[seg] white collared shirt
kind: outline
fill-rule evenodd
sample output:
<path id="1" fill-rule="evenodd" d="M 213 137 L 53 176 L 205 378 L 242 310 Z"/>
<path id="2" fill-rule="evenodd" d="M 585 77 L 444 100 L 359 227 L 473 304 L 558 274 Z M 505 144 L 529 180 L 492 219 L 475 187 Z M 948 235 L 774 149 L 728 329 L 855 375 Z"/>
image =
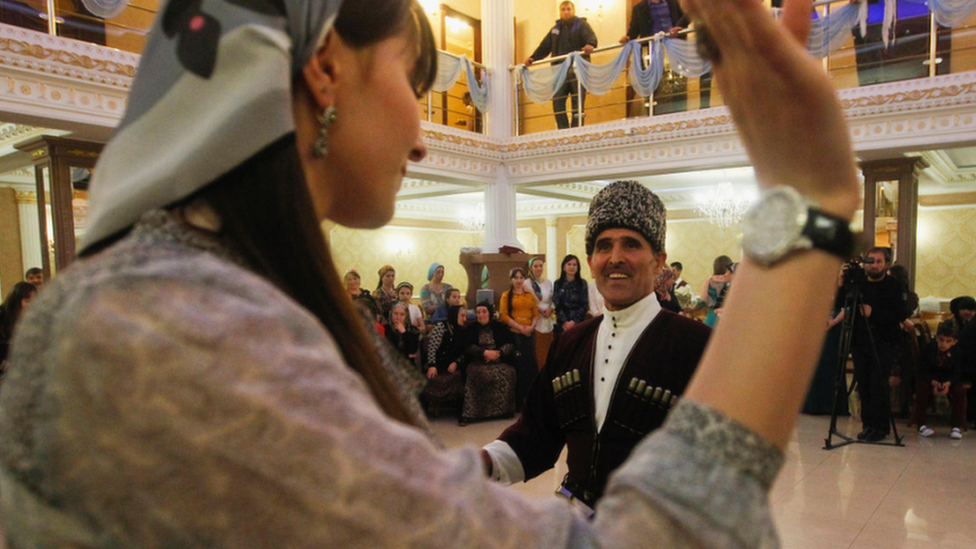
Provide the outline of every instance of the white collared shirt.
<path id="1" fill-rule="evenodd" d="M 606 310 L 598 330 L 594 353 L 593 374 L 593 383 L 596 427 L 598 432 L 602 429 L 617 380 L 631 351 L 647 327 L 662 310 L 654 292 L 644 298 L 623 310 L 614 311 Z M 506 485 L 525 480 L 524 470 L 514 450 L 504 441 L 496 440 L 484 446 L 492 461 L 492 475 L 494 480 Z"/>
<path id="2" fill-rule="evenodd" d="M 616 311 L 605 310 L 598 332 L 594 354 L 593 377 L 595 412 L 594 418 L 598 432 L 601 430 L 609 408 L 614 389 L 621 371 L 632 349 L 647 327 L 662 309 L 654 292 L 647 296 L 629 307 Z"/>

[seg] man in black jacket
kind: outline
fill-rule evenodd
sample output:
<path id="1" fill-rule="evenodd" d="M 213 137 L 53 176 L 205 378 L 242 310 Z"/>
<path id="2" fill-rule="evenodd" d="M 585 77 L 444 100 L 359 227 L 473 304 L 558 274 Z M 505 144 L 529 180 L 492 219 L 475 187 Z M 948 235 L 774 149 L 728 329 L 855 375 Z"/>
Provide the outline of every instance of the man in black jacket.
<path id="1" fill-rule="evenodd" d="M 585 18 L 575 17 L 575 5 L 568 0 L 560 3 L 560 18 L 530 57 L 526 59 L 524 65 L 529 66 L 534 62 L 550 55 L 554 57 L 580 51 L 589 54 L 597 45 L 597 36 Z M 580 126 L 579 112 L 580 107 L 585 101 L 585 91 L 578 87 L 578 81 L 571 68 L 569 74 L 562 87 L 557 90 L 553 98 L 553 107 L 558 129 Z M 572 115 L 571 124 L 566 112 L 567 97 L 572 96 Z M 561 62 L 553 62 L 554 66 Z"/>
<path id="2" fill-rule="evenodd" d="M 620 38 L 620 43 L 624 44 L 631 40 L 653 36 L 659 32 L 665 32 L 672 38 L 680 37 L 678 33 L 688 27 L 691 19 L 682 11 L 678 0 L 638 0 L 632 9 L 630 23 L 627 33 Z M 672 94 L 655 96 L 655 114 L 665 114 L 684 109 L 681 105 L 686 100 L 686 94 Z M 710 104 L 710 93 L 711 71 L 700 77 L 700 108 L 708 108 Z"/>
<path id="3" fill-rule="evenodd" d="M 866 279 L 860 286 L 864 304 L 854 326 L 851 349 L 854 366 L 854 374 L 860 397 L 863 429 L 858 435 L 858 439 L 872 442 L 883 440 L 890 431 L 890 418 L 891 412 L 889 380 L 896 357 L 896 346 L 900 333 L 900 325 L 907 317 L 907 301 L 906 290 L 898 280 L 886 275 L 889 263 L 885 248 L 875 247 L 867 252 L 866 257 L 873 259 L 874 263 L 865 263 Z M 874 360 L 870 343 L 871 339 L 866 331 L 870 327 L 879 361 Z"/>

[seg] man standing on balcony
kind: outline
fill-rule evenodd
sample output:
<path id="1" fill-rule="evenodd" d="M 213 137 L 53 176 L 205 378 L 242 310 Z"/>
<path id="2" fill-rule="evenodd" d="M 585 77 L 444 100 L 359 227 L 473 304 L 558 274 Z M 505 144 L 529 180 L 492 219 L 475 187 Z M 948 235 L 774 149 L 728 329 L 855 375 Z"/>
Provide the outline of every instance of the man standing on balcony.
<path id="1" fill-rule="evenodd" d="M 632 9 L 630 22 L 627 33 L 621 37 L 620 43 L 625 44 L 630 40 L 650 37 L 660 32 L 664 32 L 671 38 L 680 38 L 679 32 L 688 27 L 690 23 L 689 17 L 683 12 L 678 0 L 638 0 Z M 655 97 L 655 114 L 664 114 L 678 110 L 669 104 L 685 101 L 686 94 L 672 94 Z M 710 94 L 711 72 L 701 76 L 700 81 L 700 108 L 708 108 L 710 104 Z"/>
<path id="2" fill-rule="evenodd" d="M 528 67 L 534 62 L 550 55 L 555 57 L 578 51 L 588 54 L 597 46 L 597 36 L 585 18 L 575 17 L 575 5 L 569 0 L 560 3 L 560 18 L 530 57 L 523 63 Z M 578 87 L 578 82 L 574 72 L 571 68 L 564 83 L 556 92 L 553 98 L 553 108 L 558 128 L 562 129 L 580 126 L 579 112 L 585 100 L 586 91 Z M 572 96 L 572 113 L 571 124 L 566 112 L 567 97 Z M 554 65 L 562 62 L 557 60 Z"/>

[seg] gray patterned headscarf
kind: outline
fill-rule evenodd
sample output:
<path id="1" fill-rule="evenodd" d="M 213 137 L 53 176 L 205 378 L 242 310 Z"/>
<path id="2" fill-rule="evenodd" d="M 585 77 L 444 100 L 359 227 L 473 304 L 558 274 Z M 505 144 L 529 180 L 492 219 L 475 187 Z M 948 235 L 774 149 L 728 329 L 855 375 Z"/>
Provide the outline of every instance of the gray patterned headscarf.
<path id="1" fill-rule="evenodd" d="M 633 230 L 641 234 L 649 243 L 655 252 L 664 251 L 666 231 L 666 209 L 658 196 L 636 181 L 617 181 L 602 189 L 594 198 L 590 204 L 585 241 L 587 256 L 592 255 L 596 239 L 605 229 L 622 228 Z"/>
<path id="2" fill-rule="evenodd" d="M 129 98 L 125 116 L 101 155 L 92 181 L 90 222 L 81 250 L 132 225 L 144 212 L 184 199 L 285 135 L 294 132 L 291 83 L 331 28 L 343 0 L 169 0 L 162 7 L 149 35 Z"/>

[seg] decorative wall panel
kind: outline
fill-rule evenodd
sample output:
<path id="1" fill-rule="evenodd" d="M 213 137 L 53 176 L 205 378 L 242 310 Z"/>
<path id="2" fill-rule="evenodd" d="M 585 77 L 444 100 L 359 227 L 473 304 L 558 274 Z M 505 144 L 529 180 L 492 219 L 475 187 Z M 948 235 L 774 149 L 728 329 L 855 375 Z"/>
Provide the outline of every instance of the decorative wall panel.
<path id="1" fill-rule="evenodd" d="M 920 209 L 918 215 L 918 237 L 916 261 L 916 292 L 920 297 L 933 296 L 946 299 L 964 295 L 976 296 L 976 206 L 938 209 Z"/>
<path id="2" fill-rule="evenodd" d="M 435 261 L 445 266 L 445 281 L 466 288 L 465 272 L 458 261 L 461 247 L 478 246 L 483 238 L 481 233 L 388 226 L 377 230 L 360 230 L 337 226 L 330 231 L 330 240 L 335 264 L 341 276 L 349 268 L 355 268 L 361 274 L 363 287 L 371 290 L 376 288 L 378 281 L 378 269 L 387 263 L 397 270 L 396 283 L 407 281 L 414 285 L 415 295 L 419 296 L 421 286 L 426 283 L 429 265 Z"/>
<path id="3" fill-rule="evenodd" d="M 684 268 L 682 276 L 691 286 L 696 295 L 699 294 L 707 278 L 712 275 L 712 265 L 715 258 L 721 255 L 727 255 L 734 261 L 741 260 L 741 248 L 737 240 L 737 227 L 724 228 L 712 224 L 705 220 L 683 220 L 681 221 L 670 221 L 667 228 L 666 247 L 668 254 L 667 264 L 677 261 L 681 262 Z"/>

